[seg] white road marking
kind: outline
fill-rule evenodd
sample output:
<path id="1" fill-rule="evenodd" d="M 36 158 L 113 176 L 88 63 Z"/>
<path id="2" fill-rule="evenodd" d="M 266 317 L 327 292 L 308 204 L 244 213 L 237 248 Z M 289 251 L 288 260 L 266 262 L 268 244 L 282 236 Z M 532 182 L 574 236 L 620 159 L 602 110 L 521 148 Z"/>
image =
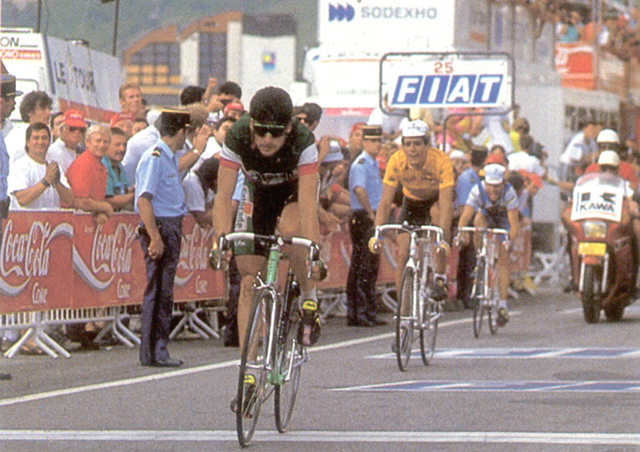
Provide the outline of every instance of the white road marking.
<path id="1" fill-rule="evenodd" d="M 165 372 L 152 375 L 90 385 L 44 392 L 0 400 L 0 407 L 40 400 L 76 394 L 86 392 L 113 388 L 130 385 L 155 381 L 226 368 L 239 365 L 239 360 L 233 360 L 214 364 Z M 393 332 L 364 338 L 343 341 L 338 343 L 321 346 L 313 347 L 309 349 L 309 353 L 313 353 L 338 349 L 373 342 L 380 340 L 387 340 L 395 336 Z M 468 319 L 458 320 L 440 323 L 440 327 L 444 327 L 451 326 L 471 321 Z"/>
<path id="2" fill-rule="evenodd" d="M 363 431 L 357 432 L 329 431 L 295 431 L 282 435 L 275 432 L 257 431 L 253 441 L 259 442 L 370 443 L 480 443 L 595 445 L 640 446 L 640 433 L 589 433 L 567 432 L 409 432 L 397 431 L 381 432 Z M 95 430 L 0 430 L 0 436 L 5 441 L 156 441 L 198 441 L 219 442 L 236 441 L 236 431 L 175 431 Z"/>

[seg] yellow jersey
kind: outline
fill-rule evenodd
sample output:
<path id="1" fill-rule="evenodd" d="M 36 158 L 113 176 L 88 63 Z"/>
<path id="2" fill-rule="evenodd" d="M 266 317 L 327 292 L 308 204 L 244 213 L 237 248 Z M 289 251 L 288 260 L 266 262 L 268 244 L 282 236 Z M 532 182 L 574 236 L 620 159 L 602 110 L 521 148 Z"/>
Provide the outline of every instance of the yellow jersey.
<path id="1" fill-rule="evenodd" d="M 426 160 L 423 168 L 419 169 L 410 168 L 404 151 L 400 149 L 391 156 L 387 164 L 383 183 L 396 188 L 400 183 L 403 188 L 403 194 L 410 199 L 419 201 L 434 200 L 438 199 L 440 189 L 455 185 L 454 179 L 453 166 L 448 156 L 441 150 L 429 146 Z"/>

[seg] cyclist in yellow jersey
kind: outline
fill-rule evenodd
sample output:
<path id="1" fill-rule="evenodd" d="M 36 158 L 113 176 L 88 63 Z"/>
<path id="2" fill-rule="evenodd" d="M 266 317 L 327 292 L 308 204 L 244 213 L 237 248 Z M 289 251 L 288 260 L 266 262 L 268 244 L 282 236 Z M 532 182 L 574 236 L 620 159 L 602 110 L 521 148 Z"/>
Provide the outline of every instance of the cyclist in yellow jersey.
<path id="1" fill-rule="evenodd" d="M 402 185 L 404 199 L 397 222 L 402 223 L 406 221 L 411 225 L 420 225 L 431 224 L 442 228 L 445 242 L 438 249 L 436 263 L 436 287 L 433 299 L 440 300 L 446 299 L 445 278 L 448 243 L 451 239 L 451 226 L 453 210 L 454 177 L 452 164 L 448 156 L 440 150 L 429 146 L 429 128 L 421 119 L 405 123 L 402 132 L 402 148 L 391 156 L 387 164 L 383 185 L 382 197 L 377 210 L 375 221 L 376 226 L 388 223 L 393 200 L 398 184 Z M 398 263 L 396 273 L 396 284 L 399 292 L 403 270 L 409 256 L 409 234 L 403 233 L 398 236 Z M 371 252 L 380 253 L 381 243 L 372 239 L 369 245 Z"/>

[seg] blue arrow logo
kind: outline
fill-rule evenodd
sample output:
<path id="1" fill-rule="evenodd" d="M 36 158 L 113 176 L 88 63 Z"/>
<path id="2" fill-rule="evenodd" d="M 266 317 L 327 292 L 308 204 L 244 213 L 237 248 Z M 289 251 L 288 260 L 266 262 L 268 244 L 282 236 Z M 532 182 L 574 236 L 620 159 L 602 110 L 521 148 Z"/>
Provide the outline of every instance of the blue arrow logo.
<path id="1" fill-rule="evenodd" d="M 342 21 L 344 20 L 349 21 L 353 20 L 355 14 L 355 10 L 351 5 L 347 4 L 346 7 L 341 4 L 334 6 L 333 4 L 329 4 L 329 21 L 335 21 L 333 20 Z"/>

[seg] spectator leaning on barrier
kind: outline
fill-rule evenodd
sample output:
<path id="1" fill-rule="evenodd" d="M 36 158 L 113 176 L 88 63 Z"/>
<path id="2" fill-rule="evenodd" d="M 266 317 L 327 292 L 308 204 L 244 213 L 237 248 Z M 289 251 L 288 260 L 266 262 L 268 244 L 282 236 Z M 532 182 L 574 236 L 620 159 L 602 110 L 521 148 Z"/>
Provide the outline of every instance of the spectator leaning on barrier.
<path id="1" fill-rule="evenodd" d="M 106 200 L 107 171 L 102 161 L 109 147 L 111 132 L 108 127 L 101 125 L 93 125 L 87 130 L 86 143 L 86 151 L 76 158 L 67 170 L 66 175 L 75 199 L 75 207 L 80 210 L 93 213 L 95 223 L 104 224 L 113 213 L 113 207 Z"/>
<path id="2" fill-rule="evenodd" d="M 136 208 L 142 221 L 139 238 L 144 255 L 147 273 L 147 284 L 144 294 L 142 310 L 142 326 L 139 356 L 140 363 L 144 366 L 179 367 L 183 364 L 182 360 L 170 358 L 167 347 L 169 342 L 173 304 L 173 286 L 178 264 L 181 244 L 182 221 L 185 211 L 184 194 L 181 183 L 176 152 L 184 146 L 190 119 L 189 112 L 174 110 L 164 110 L 158 120 L 158 129 L 161 137 L 155 145 L 144 152 L 140 160 L 136 174 Z"/>
<path id="3" fill-rule="evenodd" d="M 217 176 L 219 165 L 219 159 L 211 157 L 204 161 L 197 170 L 189 172 L 182 182 L 185 198 L 187 212 L 192 214 L 200 227 L 207 228 L 212 226 L 212 214 L 213 202 L 217 186 Z"/>
<path id="4" fill-rule="evenodd" d="M 122 165 L 122 161 L 126 152 L 127 134 L 121 129 L 116 127 L 112 127 L 110 144 L 105 156 L 101 159 L 107 171 L 106 194 L 106 201 L 113 207 L 114 211 L 127 210 L 133 210 L 134 196 L 134 190 L 129 181 Z"/>
<path id="5" fill-rule="evenodd" d="M 47 162 L 47 155 L 50 139 L 50 131 L 46 124 L 38 122 L 30 125 L 26 131 L 26 155 L 15 161 L 11 166 L 8 181 L 8 189 L 11 196 L 11 210 L 31 209 L 35 210 L 44 209 L 59 209 L 61 205 L 60 200 L 70 207 L 74 203 L 72 191 L 66 186 L 66 180 L 61 173 L 56 162 Z"/>
<path id="6" fill-rule="evenodd" d="M 87 126 L 82 112 L 75 110 L 67 110 L 64 114 L 64 122 L 61 129 L 61 137 L 53 143 L 50 147 L 48 154 L 50 160 L 58 163 L 61 173 L 65 174 L 71 164 L 76 158 L 79 145 L 84 140 Z"/>
<path id="7" fill-rule="evenodd" d="M 22 100 L 20 106 L 20 111 L 22 122 L 15 124 L 12 130 L 5 138 L 5 143 L 10 156 L 10 163 L 12 164 L 19 158 L 25 155 L 25 133 L 28 126 L 38 122 L 46 124 L 49 122 L 52 104 L 52 100 L 45 92 L 39 91 L 34 91 L 25 95 Z"/>

